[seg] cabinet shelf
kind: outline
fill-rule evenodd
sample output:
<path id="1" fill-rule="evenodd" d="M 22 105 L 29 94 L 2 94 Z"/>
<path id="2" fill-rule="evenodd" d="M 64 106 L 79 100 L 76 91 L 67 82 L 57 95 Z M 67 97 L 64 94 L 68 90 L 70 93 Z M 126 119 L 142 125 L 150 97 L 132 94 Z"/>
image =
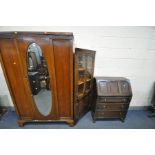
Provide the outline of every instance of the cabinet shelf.
<path id="1" fill-rule="evenodd" d="M 83 81 L 78 81 L 78 85 L 84 84 L 85 82 Z M 91 82 L 90 81 L 92 80 L 90 79 L 86 79 L 86 82 Z"/>
<path id="2" fill-rule="evenodd" d="M 80 98 L 84 96 L 84 94 L 82 93 L 78 93 L 78 98 Z"/>
<path id="3" fill-rule="evenodd" d="M 87 69 L 83 68 L 78 68 L 78 71 L 85 71 Z"/>
<path id="4" fill-rule="evenodd" d="M 92 80 L 90 79 L 86 79 L 86 82 L 90 82 Z"/>
<path id="5" fill-rule="evenodd" d="M 84 82 L 82 81 L 78 81 L 78 85 L 84 84 Z"/>

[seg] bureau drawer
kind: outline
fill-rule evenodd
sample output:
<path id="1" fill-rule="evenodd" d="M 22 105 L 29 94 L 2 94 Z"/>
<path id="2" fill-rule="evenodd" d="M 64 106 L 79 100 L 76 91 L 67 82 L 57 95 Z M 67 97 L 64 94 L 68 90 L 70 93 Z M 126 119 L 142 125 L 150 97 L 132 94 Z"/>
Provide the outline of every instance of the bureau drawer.
<path id="1" fill-rule="evenodd" d="M 96 111 L 95 113 L 95 117 L 98 118 L 120 118 L 125 116 L 127 111 Z"/>
<path id="2" fill-rule="evenodd" d="M 105 110 L 109 110 L 116 111 L 114 110 L 118 111 L 127 110 L 129 106 L 129 104 L 117 103 L 97 103 L 96 108 L 97 111 Z"/>
<path id="3" fill-rule="evenodd" d="M 115 102 L 113 103 L 117 102 L 115 103 L 120 102 L 129 102 L 129 98 L 124 98 L 126 97 L 122 98 L 124 97 L 99 97 L 98 99 L 97 97 L 97 102 Z"/>

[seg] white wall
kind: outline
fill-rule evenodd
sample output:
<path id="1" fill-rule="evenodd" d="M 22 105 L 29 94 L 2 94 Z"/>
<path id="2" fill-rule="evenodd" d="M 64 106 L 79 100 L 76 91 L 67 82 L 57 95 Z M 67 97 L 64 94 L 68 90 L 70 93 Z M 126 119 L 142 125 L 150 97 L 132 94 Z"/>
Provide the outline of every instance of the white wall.
<path id="1" fill-rule="evenodd" d="M 95 76 L 121 76 L 126 77 L 130 79 L 133 91 L 133 98 L 130 106 L 146 106 L 150 104 L 151 95 L 152 95 L 153 84 L 155 80 L 155 27 L 0 27 L 0 31 L 53 31 L 74 32 L 75 44 L 76 47 L 92 49 L 97 51 L 96 55 L 95 66 Z M 9 95 L 6 85 L 1 69 L 0 70 L 0 94 L 5 95 Z M 9 104 L 12 105 L 12 103 Z"/>

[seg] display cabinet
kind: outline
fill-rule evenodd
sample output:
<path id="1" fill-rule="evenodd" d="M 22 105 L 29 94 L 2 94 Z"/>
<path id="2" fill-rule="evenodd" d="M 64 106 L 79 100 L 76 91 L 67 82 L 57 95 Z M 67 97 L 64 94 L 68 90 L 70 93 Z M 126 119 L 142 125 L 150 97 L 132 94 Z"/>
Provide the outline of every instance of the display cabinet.
<path id="1" fill-rule="evenodd" d="M 93 81 L 94 67 L 95 55 L 95 51 L 83 49 L 77 48 L 75 50 L 75 59 L 74 64 L 75 68 L 74 73 L 74 80 L 75 78 L 74 85 L 74 91 L 75 97 L 74 95 L 75 108 L 74 115 L 77 122 L 90 108 L 92 94 L 92 87 Z"/>

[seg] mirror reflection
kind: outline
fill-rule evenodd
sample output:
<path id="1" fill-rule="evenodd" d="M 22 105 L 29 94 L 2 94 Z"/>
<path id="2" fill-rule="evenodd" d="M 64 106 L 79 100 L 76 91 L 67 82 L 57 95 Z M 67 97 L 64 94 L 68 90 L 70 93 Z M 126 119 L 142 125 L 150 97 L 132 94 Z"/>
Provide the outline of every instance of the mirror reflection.
<path id="1" fill-rule="evenodd" d="M 27 58 L 28 76 L 30 85 L 33 97 L 36 105 L 40 113 L 45 116 L 49 114 L 51 110 L 52 106 L 52 100 L 50 84 L 50 79 L 48 69 L 48 67 L 42 51 L 40 47 L 35 43 L 33 43 L 29 45 L 27 52 Z"/>

